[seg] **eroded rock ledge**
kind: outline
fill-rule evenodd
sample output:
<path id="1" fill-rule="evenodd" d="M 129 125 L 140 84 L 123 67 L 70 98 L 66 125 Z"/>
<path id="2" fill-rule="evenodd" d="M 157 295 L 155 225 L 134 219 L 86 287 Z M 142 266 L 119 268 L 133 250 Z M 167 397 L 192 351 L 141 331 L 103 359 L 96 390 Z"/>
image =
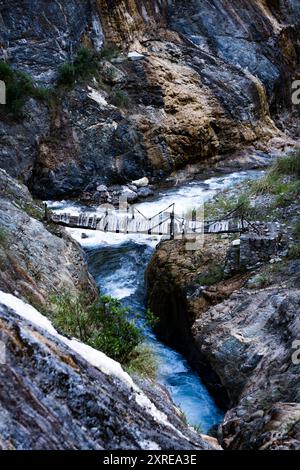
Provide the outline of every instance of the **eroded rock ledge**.
<path id="1" fill-rule="evenodd" d="M 38 306 L 45 306 L 51 295 L 66 291 L 74 295 L 78 295 L 84 292 L 92 301 L 98 292 L 94 281 L 88 271 L 83 252 L 80 247 L 65 231 L 55 226 L 45 225 L 43 221 L 44 213 L 42 204 L 34 200 L 26 187 L 9 176 L 5 171 L 0 169 L 0 263 L 1 267 L 0 278 L 0 290 L 18 295 Z"/>

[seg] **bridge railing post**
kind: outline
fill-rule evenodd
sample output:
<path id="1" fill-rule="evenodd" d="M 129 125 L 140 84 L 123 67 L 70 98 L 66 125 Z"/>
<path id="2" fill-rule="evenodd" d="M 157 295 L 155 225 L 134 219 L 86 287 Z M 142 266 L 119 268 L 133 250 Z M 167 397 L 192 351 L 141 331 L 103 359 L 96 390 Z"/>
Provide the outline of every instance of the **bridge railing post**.
<path id="1" fill-rule="evenodd" d="M 174 240 L 175 234 L 175 203 L 173 206 L 172 212 L 170 214 L 170 239 L 173 240 Z"/>

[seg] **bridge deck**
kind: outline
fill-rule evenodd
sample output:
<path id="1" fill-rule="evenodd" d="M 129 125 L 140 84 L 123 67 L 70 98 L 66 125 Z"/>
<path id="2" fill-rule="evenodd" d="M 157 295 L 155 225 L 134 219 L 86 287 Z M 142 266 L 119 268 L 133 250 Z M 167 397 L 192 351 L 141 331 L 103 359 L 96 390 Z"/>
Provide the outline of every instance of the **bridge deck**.
<path id="1" fill-rule="evenodd" d="M 148 219 L 140 213 L 123 214 L 109 213 L 97 214 L 81 213 L 77 215 L 73 215 L 66 213 L 52 213 L 50 218 L 52 222 L 66 227 L 90 230 L 97 230 L 105 232 L 120 233 L 129 234 L 134 233 L 160 235 L 168 235 L 172 238 L 176 235 L 198 233 L 211 234 L 234 233 L 246 231 L 249 225 L 245 220 L 238 219 L 237 217 L 228 218 L 223 220 L 210 220 L 202 221 L 185 219 L 174 214 L 174 212 L 162 212 Z"/>

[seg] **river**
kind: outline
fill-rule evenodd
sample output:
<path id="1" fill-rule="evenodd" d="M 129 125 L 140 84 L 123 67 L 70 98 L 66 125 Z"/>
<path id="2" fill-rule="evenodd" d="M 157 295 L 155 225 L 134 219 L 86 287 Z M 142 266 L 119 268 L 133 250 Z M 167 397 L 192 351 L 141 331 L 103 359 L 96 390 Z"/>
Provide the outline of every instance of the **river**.
<path id="1" fill-rule="evenodd" d="M 144 314 L 146 307 L 146 291 L 144 279 L 144 273 L 157 244 L 160 240 L 159 236 L 115 234 L 73 229 L 68 229 L 72 236 L 82 245 L 86 252 L 89 268 L 103 294 L 108 294 L 119 299 L 134 312 Z M 141 320 L 139 324 L 144 331 L 146 341 L 152 349 L 157 359 L 158 366 L 157 381 L 167 388 L 174 401 L 184 412 L 189 423 L 199 427 L 204 434 L 214 425 L 222 421 L 223 413 L 216 405 L 197 373 L 192 370 L 183 356 L 158 340 L 148 326 Z M 152 199 L 136 205 L 145 215 L 151 216 L 174 202 L 176 205 L 175 212 L 181 214 L 199 206 L 202 200 L 206 201 L 212 198 L 217 192 L 233 186 L 246 179 L 258 177 L 262 173 L 257 171 L 248 171 L 210 178 L 206 180 L 190 182 L 173 188 L 159 191 Z M 75 213 L 85 208 L 80 205 L 62 201 L 49 204 L 52 209 L 59 211 Z M 88 238 L 81 239 L 82 232 L 88 233 Z"/>

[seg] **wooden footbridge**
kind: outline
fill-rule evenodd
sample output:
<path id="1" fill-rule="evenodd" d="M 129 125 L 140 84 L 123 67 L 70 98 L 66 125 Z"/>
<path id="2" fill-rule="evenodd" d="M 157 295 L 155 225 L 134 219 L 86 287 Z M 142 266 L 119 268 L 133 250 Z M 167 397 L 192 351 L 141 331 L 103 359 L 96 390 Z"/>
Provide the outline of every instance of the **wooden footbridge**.
<path id="1" fill-rule="evenodd" d="M 49 221 L 67 227 L 89 230 L 97 230 L 105 232 L 131 234 L 142 234 L 166 236 L 171 239 L 177 238 L 188 234 L 220 234 L 239 233 L 248 231 L 252 223 L 246 220 L 241 210 L 240 206 L 227 214 L 220 219 L 208 220 L 201 220 L 197 219 L 197 214 L 194 209 L 191 218 L 179 216 L 175 212 L 175 202 L 170 206 L 151 217 L 147 217 L 134 206 L 129 206 L 124 211 L 120 211 L 109 209 L 101 209 L 101 211 L 96 213 L 82 212 L 75 215 L 68 213 L 49 212 L 45 204 L 45 218 Z"/>

